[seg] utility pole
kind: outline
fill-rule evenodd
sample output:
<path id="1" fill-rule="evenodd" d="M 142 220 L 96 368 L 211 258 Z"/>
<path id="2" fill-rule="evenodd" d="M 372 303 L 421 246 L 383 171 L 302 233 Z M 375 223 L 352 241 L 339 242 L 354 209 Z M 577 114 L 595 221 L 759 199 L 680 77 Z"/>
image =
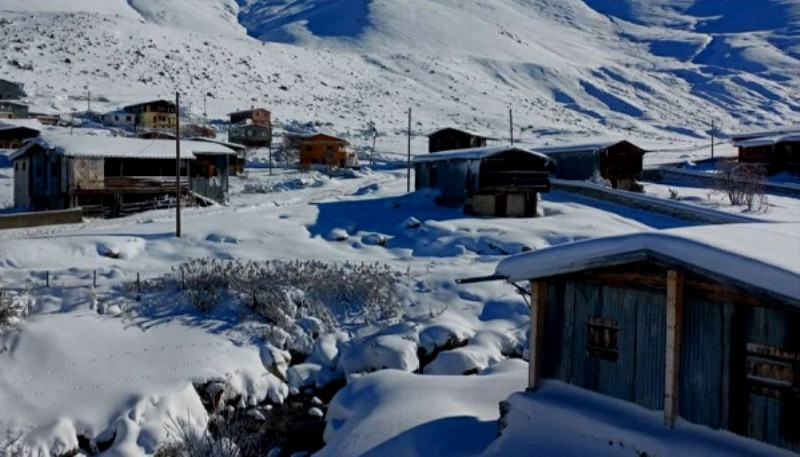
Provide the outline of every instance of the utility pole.
<path id="1" fill-rule="evenodd" d="M 510 141 L 512 146 L 514 145 L 514 141 L 513 122 L 513 113 L 511 108 L 509 108 L 509 119 L 510 137 Z"/>
<path id="2" fill-rule="evenodd" d="M 203 100 L 204 106 L 203 104 L 204 108 L 203 113 L 205 122 L 207 122 L 207 94 L 204 94 L 204 102 Z"/>
<path id="3" fill-rule="evenodd" d="M 180 200 L 181 196 L 180 187 L 180 114 L 180 96 L 179 92 L 176 92 L 176 122 L 175 126 L 176 148 L 176 237 L 181 238 L 181 204 Z"/>
<path id="4" fill-rule="evenodd" d="M 715 133 L 715 123 L 713 119 L 712 118 L 711 125 L 711 158 L 714 159 L 714 153 Z"/>
<path id="5" fill-rule="evenodd" d="M 87 114 L 90 114 L 91 112 L 91 92 L 89 91 L 87 91 Z"/>
<path id="6" fill-rule="evenodd" d="M 411 158 L 411 131 L 412 115 L 412 111 L 410 107 L 408 110 L 408 132 L 407 155 L 407 192 L 410 192 L 410 180 Z"/>

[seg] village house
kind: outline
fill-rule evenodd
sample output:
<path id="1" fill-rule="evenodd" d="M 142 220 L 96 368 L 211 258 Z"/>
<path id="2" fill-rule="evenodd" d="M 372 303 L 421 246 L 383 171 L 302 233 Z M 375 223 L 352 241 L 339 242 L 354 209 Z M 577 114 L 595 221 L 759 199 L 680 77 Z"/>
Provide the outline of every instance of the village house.
<path id="1" fill-rule="evenodd" d="M 163 100 L 155 100 L 142 103 L 125 106 L 122 110 L 127 113 L 136 115 L 136 129 L 167 130 L 174 130 L 177 122 L 177 108 L 174 102 Z"/>
<path id="2" fill-rule="evenodd" d="M 294 150 L 298 151 L 300 163 L 306 166 L 315 165 L 323 165 L 334 166 L 344 168 L 355 168 L 359 166 L 358 157 L 355 153 L 349 152 L 347 149 L 348 141 L 334 136 L 322 133 L 287 133 L 284 136 L 284 146 L 289 150 Z"/>
<path id="3" fill-rule="evenodd" d="M 268 110 L 261 108 L 253 108 L 251 109 L 229 113 L 230 119 L 230 124 L 228 135 L 228 141 L 251 148 L 271 147 L 272 133 L 271 114 Z"/>
<path id="4" fill-rule="evenodd" d="M 549 173 L 553 170 L 553 162 L 548 157 L 538 153 L 518 148 L 505 146 L 501 147 L 474 148 L 437 152 L 424 155 L 418 155 L 414 158 L 415 174 L 415 189 L 419 190 L 428 188 L 438 190 L 437 202 L 444 206 L 457 207 L 464 206 L 465 212 L 481 215 L 495 216 L 534 217 L 537 213 L 538 193 L 550 191 Z"/>
<path id="5" fill-rule="evenodd" d="M 17 100 L 25 98 L 27 96 L 24 90 L 23 84 L 11 81 L 4 79 L 0 79 L 0 100 Z"/>
<path id="6" fill-rule="evenodd" d="M 137 122 L 137 115 L 121 110 L 117 110 L 106 113 L 101 116 L 101 122 L 105 125 L 130 130 L 135 129 Z"/>
<path id="7" fill-rule="evenodd" d="M 271 126 L 271 112 L 262 108 L 253 108 L 251 109 L 229 113 L 230 123 L 233 124 L 249 121 L 254 124 Z"/>
<path id="8" fill-rule="evenodd" d="M 0 100 L 0 119 L 25 119 L 29 117 L 29 110 L 28 105 L 10 100 Z"/>
<path id="9" fill-rule="evenodd" d="M 428 135 L 429 141 L 429 152 L 431 153 L 448 150 L 487 147 L 487 140 L 492 140 L 496 139 L 487 135 L 472 131 L 451 127 L 446 127 L 433 132 Z"/>
<path id="10" fill-rule="evenodd" d="M 555 177 L 560 179 L 573 180 L 586 180 L 599 176 L 609 181 L 613 188 L 626 190 L 639 191 L 642 187 L 635 181 L 642 174 L 644 150 L 630 142 L 624 140 L 579 144 L 572 144 L 534 147 L 533 149 L 550 157 L 556 161 Z"/>
<path id="11" fill-rule="evenodd" d="M 165 197 L 175 195 L 176 152 L 174 140 L 150 140 L 134 138 L 60 135 L 48 135 L 30 141 L 8 157 L 14 164 L 14 199 L 16 207 L 34 210 L 61 209 L 81 207 L 87 212 L 114 216 L 145 209 L 150 209 L 165 201 Z M 181 159 L 184 163 L 181 182 L 182 194 L 200 201 L 212 200 L 223 202 L 227 197 L 229 160 L 236 152 L 215 143 L 181 140 Z"/>
<path id="12" fill-rule="evenodd" d="M 549 378 L 640 405 L 647 409 L 663 411 L 665 424 L 671 428 L 679 418 L 715 429 L 726 430 L 796 452 L 800 452 L 800 341 L 797 330 L 800 326 L 800 223 L 770 224 L 763 223 L 682 228 L 581 241 L 517 255 L 501 261 L 492 277 L 471 280 L 504 279 L 513 283 L 530 282 L 529 396 Z"/>
<path id="13" fill-rule="evenodd" d="M 764 165 L 768 174 L 776 174 L 784 171 L 800 175 L 800 131 L 797 132 L 735 141 L 733 145 L 738 147 L 738 163 L 759 164 Z"/>
<path id="14" fill-rule="evenodd" d="M 25 141 L 40 135 L 40 129 L 32 126 L 13 124 L 4 123 L 0 121 L 0 149 L 17 149 L 21 147 Z"/>
<path id="15" fill-rule="evenodd" d="M 243 173 L 245 168 L 247 147 L 241 144 L 221 141 L 215 139 L 202 137 L 190 137 L 189 140 L 196 141 L 201 141 L 213 143 L 223 146 L 235 151 L 235 156 L 231 156 L 230 167 L 230 176 L 235 176 L 238 174 Z"/>

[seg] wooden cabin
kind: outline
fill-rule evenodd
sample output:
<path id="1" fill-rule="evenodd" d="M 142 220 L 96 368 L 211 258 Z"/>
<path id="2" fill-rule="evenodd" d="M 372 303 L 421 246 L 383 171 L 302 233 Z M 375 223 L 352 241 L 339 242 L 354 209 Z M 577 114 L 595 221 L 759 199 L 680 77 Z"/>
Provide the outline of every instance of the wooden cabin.
<path id="1" fill-rule="evenodd" d="M 742 140 L 734 143 L 738 148 L 738 159 L 739 163 L 761 164 L 765 166 L 769 174 L 774 174 L 782 172 L 789 172 L 800 176 L 800 132 L 780 135 Z"/>
<path id="2" fill-rule="evenodd" d="M 24 90 L 23 84 L 8 80 L 4 79 L 0 79 L 0 100 L 17 100 L 25 98 L 27 96 Z"/>
<path id="3" fill-rule="evenodd" d="M 284 136 L 284 145 L 288 150 L 298 150 L 300 163 L 305 166 L 316 165 L 321 165 L 334 166 L 344 168 L 357 168 L 359 165 L 358 156 L 354 153 L 347 150 L 348 141 L 334 136 L 322 133 L 286 133 Z"/>
<path id="4" fill-rule="evenodd" d="M 29 117 L 29 109 L 28 105 L 14 101 L 6 100 L 0 100 L 0 119 L 25 119 Z"/>
<path id="5" fill-rule="evenodd" d="M 511 147 L 492 147 L 455 150 L 419 155 L 414 158 L 416 190 L 430 188 L 438 191 L 437 202 L 443 206 L 458 207 L 463 206 L 466 213 L 491 216 L 534 217 L 537 213 L 538 192 L 549 192 L 550 186 L 549 175 L 553 165 L 552 161 L 544 155 L 522 149 Z"/>
<path id="6" fill-rule="evenodd" d="M 253 124 L 271 126 L 271 112 L 262 108 L 253 108 L 249 110 L 245 110 L 229 113 L 230 121 L 231 124 L 236 124 L 249 121 Z"/>
<path id="7" fill-rule="evenodd" d="M 473 148 L 481 148 L 487 146 L 487 140 L 493 140 L 495 139 L 487 135 L 472 131 L 451 127 L 447 127 L 428 134 L 429 144 L 429 152 L 432 153 L 440 151 Z"/>
<path id="8" fill-rule="evenodd" d="M 174 140 L 150 140 L 133 138 L 50 135 L 32 140 L 9 156 L 14 165 L 14 206 L 36 211 L 82 207 L 86 212 L 109 216 L 115 216 L 158 207 L 169 197 L 175 195 L 176 152 Z M 182 179 L 181 191 L 195 200 L 224 202 L 228 189 L 228 164 L 235 151 L 213 143 L 181 140 Z"/>
<path id="9" fill-rule="evenodd" d="M 0 149 L 17 149 L 21 147 L 25 141 L 39 136 L 40 130 L 36 128 L 19 125 L 7 124 L 0 122 Z"/>
<path id="10" fill-rule="evenodd" d="M 560 145 L 536 147 L 533 149 L 544 154 L 556 161 L 555 177 L 568 180 L 588 180 L 598 175 L 610 182 L 613 188 L 638 191 L 640 187 L 636 181 L 642 174 L 644 150 L 630 142 L 624 140 L 593 143 Z"/>
<path id="11" fill-rule="evenodd" d="M 244 172 L 246 161 L 246 157 L 247 147 L 241 144 L 219 141 L 211 138 L 199 137 L 190 137 L 188 140 L 214 143 L 228 148 L 235 151 L 235 156 L 232 156 L 230 162 L 230 176 L 235 176 Z"/>
<path id="12" fill-rule="evenodd" d="M 586 240 L 509 257 L 498 265 L 495 275 L 486 279 L 505 279 L 511 283 L 531 282 L 531 323 L 528 391 L 535 391 L 542 382 L 553 379 L 663 412 L 665 424 L 671 428 L 679 418 L 715 429 L 726 430 L 800 453 L 800 302 L 800 223 L 771 224 L 763 223 L 693 227 Z"/>
<path id="13" fill-rule="evenodd" d="M 177 122 L 177 106 L 173 102 L 165 100 L 155 100 L 147 102 L 125 106 L 122 110 L 127 113 L 136 114 L 136 129 L 165 130 L 174 130 Z"/>

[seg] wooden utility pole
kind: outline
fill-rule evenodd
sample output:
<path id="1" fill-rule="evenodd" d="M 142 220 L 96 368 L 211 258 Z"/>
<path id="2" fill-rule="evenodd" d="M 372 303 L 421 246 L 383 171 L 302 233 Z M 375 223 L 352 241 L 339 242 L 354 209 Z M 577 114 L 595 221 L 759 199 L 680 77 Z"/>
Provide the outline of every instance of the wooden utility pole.
<path id="1" fill-rule="evenodd" d="M 512 146 L 514 145 L 514 141 L 513 122 L 513 112 L 511 108 L 509 108 L 509 119 L 510 137 L 510 141 Z"/>
<path id="2" fill-rule="evenodd" d="M 87 114 L 91 113 L 91 92 L 89 91 L 87 91 Z"/>
<path id="3" fill-rule="evenodd" d="M 204 94 L 204 109 L 203 111 L 204 119 L 207 123 L 207 94 Z"/>
<path id="4" fill-rule="evenodd" d="M 713 119 L 712 118 L 711 125 L 711 157 L 713 160 L 714 156 L 714 152 L 715 134 L 715 123 Z"/>
<path id="5" fill-rule="evenodd" d="M 407 151 L 407 192 L 410 192 L 410 181 L 411 159 L 411 131 L 412 115 L 412 111 L 410 107 L 408 110 L 408 128 Z"/>
<path id="6" fill-rule="evenodd" d="M 176 237 L 181 238 L 181 204 L 180 200 L 181 196 L 180 181 L 180 171 L 181 166 L 180 159 L 180 96 L 179 92 L 176 92 L 176 122 L 175 126 L 176 148 Z"/>

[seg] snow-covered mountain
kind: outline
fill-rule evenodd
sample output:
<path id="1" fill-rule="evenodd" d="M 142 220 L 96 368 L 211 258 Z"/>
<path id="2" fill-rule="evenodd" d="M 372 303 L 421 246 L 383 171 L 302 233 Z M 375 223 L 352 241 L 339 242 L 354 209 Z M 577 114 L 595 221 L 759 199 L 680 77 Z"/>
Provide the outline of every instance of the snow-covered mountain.
<path id="1" fill-rule="evenodd" d="M 794 0 L 487 0 L 468 2 L 453 0 L 108 0 L 101 2 L 88 0 L 3 0 L 0 4 L 0 46 L 7 58 L 0 63 L 0 76 L 25 81 L 34 104 L 46 110 L 83 109 L 89 90 L 97 110 L 131 101 L 182 92 L 196 115 L 202 113 L 204 97 L 209 116 L 222 117 L 226 111 L 255 104 L 270 106 L 279 120 L 316 121 L 340 133 L 355 131 L 371 120 L 384 132 L 399 132 L 406 123 L 406 108 L 414 108 L 415 130 L 423 131 L 445 124 L 457 124 L 504 134 L 508 107 L 513 107 L 519 139 L 536 142 L 539 137 L 630 134 L 647 139 L 704 139 L 713 119 L 721 130 L 769 126 L 797 121 L 800 105 L 795 95 L 800 87 L 800 3 Z"/>

